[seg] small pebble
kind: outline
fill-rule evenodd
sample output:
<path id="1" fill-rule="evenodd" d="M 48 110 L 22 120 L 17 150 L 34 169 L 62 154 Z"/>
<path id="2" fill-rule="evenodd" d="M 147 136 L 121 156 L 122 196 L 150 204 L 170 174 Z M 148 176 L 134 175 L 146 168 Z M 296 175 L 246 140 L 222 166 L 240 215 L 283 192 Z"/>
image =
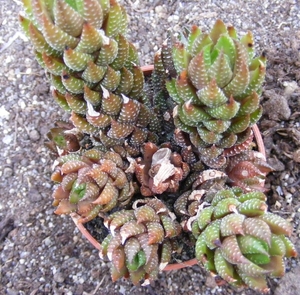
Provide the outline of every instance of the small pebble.
<path id="1" fill-rule="evenodd" d="M 8 288 L 6 291 L 6 294 L 9 295 L 18 295 L 19 293 L 19 292 L 13 289 Z"/>
<path id="2" fill-rule="evenodd" d="M 10 167 L 4 167 L 3 174 L 4 178 L 8 178 L 12 176 L 13 174 L 13 169 Z"/>
<path id="3" fill-rule="evenodd" d="M 13 136 L 11 135 L 6 135 L 2 138 L 2 142 L 8 145 L 13 141 Z"/>
<path id="4" fill-rule="evenodd" d="M 36 130 L 34 129 L 29 132 L 29 136 L 32 141 L 38 141 L 40 138 L 40 133 Z"/>
<path id="5" fill-rule="evenodd" d="M 51 238 L 49 237 L 48 236 L 45 240 L 44 238 L 44 242 L 46 246 L 50 246 L 51 244 Z"/>
<path id="6" fill-rule="evenodd" d="M 300 149 L 296 150 L 293 154 L 293 160 L 298 163 L 300 163 Z"/>
<path id="7" fill-rule="evenodd" d="M 64 282 L 65 278 L 61 272 L 56 272 L 53 276 L 54 281 L 60 283 Z"/>

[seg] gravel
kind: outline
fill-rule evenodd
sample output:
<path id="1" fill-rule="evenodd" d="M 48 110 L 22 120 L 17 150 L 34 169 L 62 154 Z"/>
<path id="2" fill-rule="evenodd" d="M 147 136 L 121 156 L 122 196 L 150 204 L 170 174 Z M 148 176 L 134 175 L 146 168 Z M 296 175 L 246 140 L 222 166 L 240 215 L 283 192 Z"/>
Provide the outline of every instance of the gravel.
<path id="1" fill-rule="evenodd" d="M 58 118 L 67 118 L 66 114 L 56 106 L 49 93 L 49 83 L 43 71 L 34 59 L 32 47 L 19 28 L 17 16 L 22 7 L 19 0 L 1 1 L 0 16 L 0 101 L 0 133 L 2 137 L 0 141 L 1 156 L 0 161 L 0 261 L 1 265 L 0 286 L 0 294 L 19 295 L 51 294 L 80 295 L 105 294 L 155 294 L 159 295 L 170 294 L 244 294 L 258 294 L 251 290 L 237 290 L 227 287 L 218 287 L 213 279 L 206 274 L 198 265 L 175 272 L 164 272 L 159 275 L 160 279 L 147 287 L 134 286 L 124 279 L 112 284 L 107 265 L 98 258 L 97 251 L 93 249 L 75 228 L 69 217 L 54 216 L 51 204 L 51 190 L 53 185 L 49 179 L 51 172 L 51 160 L 47 151 L 43 146 L 47 131 Z M 159 1 L 125 0 L 120 2 L 126 7 L 130 20 L 130 28 L 128 35 L 140 52 L 141 64 L 151 64 L 154 53 L 170 33 L 178 34 L 182 27 L 197 24 L 207 31 L 218 17 L 235 26 L 240 33 L 250 30 L 254 33 L 257 44 L 257 51 L 266 50 L 271 60 L 268 72 L 264 99 L 266 114 L 261 124 L 268 154 L 278 168 L 267 183 L 270 189 L 270 205 L 293 223 L 295 230 L 292 239 L 299 251 L 300 224 L 299 193 L 299 161 L 294 161 L 299 153 L 299 95 L 299 70 L 300 2 L 295 0 L 253 0 L 245 1 L 241 0 Z M 287 263 L 287 274 L 283 279 L 270 281 L 271 294 L 300 294 L 299 278 L 299 259 L 290 259 Z M 286 113 L 278 112 L 278 101 L 284 104 Z M 276 193 L 278 186 L 282 190 L 282 195 Z M 290 178 L 294 181 L 290 184 L 286 181 Z M 279 154 L 284 154 L 284 158 L 280 158 Z M 288 201 L 283 197 L 290 196 Z M 274 119 L 274 112 L 278 115 Z"/>

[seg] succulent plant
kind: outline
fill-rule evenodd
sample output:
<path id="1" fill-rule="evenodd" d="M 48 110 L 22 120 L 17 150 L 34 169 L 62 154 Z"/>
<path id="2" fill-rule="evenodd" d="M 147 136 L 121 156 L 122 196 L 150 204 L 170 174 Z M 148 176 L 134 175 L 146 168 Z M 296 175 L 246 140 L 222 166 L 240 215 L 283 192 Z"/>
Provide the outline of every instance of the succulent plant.
<path id="1" fill-rule="evenodd" d="M 48 141 L 44 143 L 46 147 L 50 150 L 53 155 L 57 157 L 63 155 L 74 152 L 79 151 L 81 147 L 80 141 L 83 140 L 84 135 L 76 130 L 74 130 L 74 124 L 62 121 L 55 122 L 55 127 L 51 128 L 47 134 Z"/>
<path id="2" fill-rule="evenodd" d="M 100 257 L 107 258 L 112 262 L 111 275 L 113 281 L 123 277 L 130 277 L 133 283 L 136 284 L 143 280 L 145 284 L 156 278 L 159 271 L 163 269 L 169 263 L 173 249 L 172 243 L 172 239 L 178 236 L 181 232 L 181 227 L 176 220 L 176 216 L 159 200 L 154 198 L 138 200 L 133 204 L 133 210 L 121 210 L 110 215 L 105 221 L 105 223 L 110 232 L 106 239 L 102 242 L 102 249 L 100 252 Z"/>
<path id="3" fill-rule="evenodd" d="M 159 148 L 152 143 L 146 143 L 143 148 L 144 152 L 142 157 L 136 159 L 135 168 L 135 174 L 138 180 L 141 185 L 140 189 L 142 196 L 151 196 L 157 194 L 161 194 L 164 192 L 177 192 L 181 181 L 184 180 L 189 173 L 190 169 L 188 164 L 182 160 L 180 154 L 171 151 L 170 147 L 163 147 Z"/>
<path id="4" fill-rule="evenodd" d="M 173 43 L 169 40 L 162 48 L 160 53 L 162 62 L 169 76 L 165 86 L 176 105 L 173 111 L 173 117 L 175 125 L 178 129 L 189 134 L 190 141 L 198 150 L 202 156 L 202 160 L 208 165 L 212 167 L 219 161 L 224 164 L 223 151 L 229 149 L 236 154 L 249 146 L 248 138 L 252 136 L 250 128 L 261 117 L 262 109 L 259 103 L 259 96 L 264 79 L 266 67 L 266 59 L 264 55 L 254 58 L 254 41 L 251 31 L 239 39 L 235 27 L 226 27 L 222 20 L 217 20 L 211 31 L 205 34 L 197 26 L 193 26 L 187 37 L 182 34 L 181 40 Z"/>
<path id="5" fill-rule="evenodd" d="M 23 0 L 27 17 L 20 16 L 21 25 L 33 44 L 37 60 L 49 75 L 52 86 L 52 95 L 59 105 L 65 110 L 71 113 L 71 121 L 80 131 L 94 135 L 97 143 L 107 149 L 113 146 L 123 146 L 129 154 L 138 153 L 139 146 L 147 140 L 155 140 L 155 136 L 152 131 L 159 131 L 158 121 L 154 113 L 148 109 L 150 105 L 143 91 L 144 83 L 144 75 L 139 65 L 137 52 L 133 45 L 124 36 L 127 26 L 127 16 L 123 7 L 113 0 Z"/>
<path id="6" fill-rule="evenodd" d="M 55 214 L 70 214 L 76 217 L 76 223 L 81 225 L 97 217 L 102 218 L 109 232 L 100 245 L 100 257 L 111 262 L 112 281 L 129 276 L 134 284 L 141 282 L 148 283 L 168 264 L 182 239 L 188 237 L 190 246 L 195 245 L 195 256 L 208 271 L 236 286 L 246 285 L 263 292 L 267 291 L 266 276 L 279 277 L 284 274 L 284 258 L 298 255 L 289 237 L 293 229 L 286 220 L 267 211 L 266 198 L 261 185 L 271 168 L 258 152 L 252 151 L 253 133 L 251 128 L 262 114 L 259 98 L 266 68 L 266 56 L 255 57 L 253 36 L 250 32 L 238 39 L 235 27 L 227 27 L 218 19 L 208 35 L 195 26 L 175 44 L 170 37 L 155 58 L 151 89 L 144 89 L 144 75 L 139 65 L 137 51 L 126 38 L 127 16 L 123 7 L 114 0 L 23 0 L 26 16 L 20 16 L 20 23 L 34 47 L 37 60 L 46 71 L 51 81 L 53 98 L 63 109 L 71 114 L 69 123 L 58 121 L 48 134 L 46 145 L 56 157 L 51 178 L 57 184 L 53 193 Z"/>
<path id="7" fill-rule="evenodd" d="M 251 150 L 246 150 L 246 151 L 231 157 L 228 165 L 225 170 L 227 175 L 230 179 L 231 185 L 241 187 L 245 192 L 253 190 L 265 190 L 264 185 L 266 175 L 270 172 L 274 170 L 266 161 L 265 157 L 259 152 Z"/>
<path id="8" fill-rule="evenodd" d="M 290 223 L 281 217 L 267 211 L 266 197 L 261 191 L 252 191 L 244 194 L 240 188 L 234 187 L 231 189 L 224 189 L 219 191 L 212 196 L 209 196 L 209 202 L 206 202 L 205 194 L 202 194 L 197 213 L 188 220 L 187 224 L 197 239 L 195 246 L 195 254 L 200 263 L 209 271 L 219 276 L 226 281 L 236 286 L 246 285 L 254 289 L 264 292 L 268 291 L 266 277 L 281 277 L 285 274 L 284 257 L 296 257 L 297 253 L 294 246 L 288 237 L 292 235 L 292 227 Z"/>
<path id="9" fill-rule="evenodd" d="M 104 213 L 110 211 L 118 206 L 125 206 L 129 202 L 135 191 L 133 183 L 130 179 L 130 173 L 126 172 L 127 167 L 118 153 L 110 151 L 105 153 L 96 149 L 92 149 L 85 151 L 76 153 L 72 153 L 59 157 L 55 162 L 55 169 L 52 175 L 51 179 L 59 184 L 55 189 L 53 193 L 54 200 L 53 205 L 57 207 L 55 214 L 69 214 L 75 211 L 81 218 L 79 222 L 85 223 L 96 217 L 100 213 Z"/>

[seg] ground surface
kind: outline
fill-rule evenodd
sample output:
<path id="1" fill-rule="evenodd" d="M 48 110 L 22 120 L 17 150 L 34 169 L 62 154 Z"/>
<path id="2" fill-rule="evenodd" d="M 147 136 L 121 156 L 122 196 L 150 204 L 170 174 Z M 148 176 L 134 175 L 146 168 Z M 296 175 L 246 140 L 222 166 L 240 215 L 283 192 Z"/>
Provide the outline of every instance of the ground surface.
<path id="1" fill-rule="evenodd" d="M 1 1 L 0 14 L 0 132 L 1 136 L 0 145 L 1 152 L 0 163 L 0 294 L 16 295 L 21 294 L 86 294 L 153 294 L 161 295 L 168 294 L 256 294 L 250 290 L 236 290 L 226 287 L 216 287 L 213 280 L 198 266 L 175 272 L 162 273 L 159 280 L 146 288 L 133 286 L 124 280 L 111 284 L 108 267 L 99 260 L 97 253 L 77 231 L 69 218 L 54 216 L 51 204 L 51 191 L 52 185 L 49 181 L 51 162 L 43 143 L 47 129 L 64 114 L 53 102 L 48 90 L 50 85 L 33 57 L 31 46 L 19 29 L 17 15 L 21 8 L 20 0 Z M 222 18 L 226 23 L 235 25 L 240 32 L 254 31 L 259 51 L 266 50 L 269 58 L 267 78 L 263 98 L 265 113 L 260 125 L 266 145 L 269 162 L 273 165 L 276 171 L 268 177 L 267 185 L 270 189 L 268 195 L 271 210 L 290 220 L 294 226 L 293 239 L 300 254 L 300 121 L 300 91 L 299 87 L 300 73 L 299 41 L 300 37 L 300 3 L 296 0 L 276 0 L 192 1 L 123 0 L 124 4 L 130 16 L 131 22 L 129 36 L 139 49 L 142 64 L 151 64 L 154 50 L 158 48 L 167 35 L 166 29 L 170 28 L 176 32 L 184 25 L 197 24 L 206 29 L 211 27 L 216 18 Z M 300 269 L 299 258 L 287 261 L 287 274 L 283 279 L 270 282 L 271 294 L 292 295 L 300 294 Z"/>

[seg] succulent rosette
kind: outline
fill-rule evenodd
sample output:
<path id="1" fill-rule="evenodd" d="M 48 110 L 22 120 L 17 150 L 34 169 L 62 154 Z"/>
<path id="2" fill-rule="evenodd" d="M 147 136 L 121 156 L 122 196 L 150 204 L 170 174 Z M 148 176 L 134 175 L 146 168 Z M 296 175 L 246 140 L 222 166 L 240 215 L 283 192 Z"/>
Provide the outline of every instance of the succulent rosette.
<path id="1" fill-rule="evenodd" d="M 51 153 L 57 157 L 70 153 L 79 151 L 81 147 L 84 142 L 84 134 L 75 129 L 73 123 L 62 121 L 56 121 L 54 127 L 50 129 L 46 136 L 48 140 L 44 144 L 51 152 Z"/>
<path id="2" fill-rule="evenodd" d="M 249 146 L 248 140 L 252 135 L 250 128 L 260 118 L 262 111 L 259 101 L 259 96 L 265 75 L 266 65 L 266 59 L 264 55 L 255 58 L 253 37 L 250 31 L 239 39 L 235 27 L 226 27 L 222 20 L 217 20 L 211 31 L 207 33 L 202 32 L 197 26 L 193 26 L 187 37 L 182 36 L 181 40 L 173 43 L 169 40 L 163 47 L 161 51 L 161 59 L 169 76 L 166 87 L 176 105 L 173 111 L 174 124 L 178 129 L 188 133 L 192 144 L 197 148 L 202 156 L 202 160 L 212 167 L 214 160 L 223 155 L 224 149 L 230 149 L 239 152 Z"/>
<path id="3" fill-rule="evenodd" d="M 134 165 L 135 167 L 135 174 L 140 184 L 141 184 L 140 191 L 143 196 L 152 196 L 156 194 L 161 194 L 165 192 L 174 193 L 179 190 L 180 182 L 184 180 L 190 172 L 190 168 L 188 164 L 184 162 L 180 154 L 172 151 L 169 147 L 158 147 L 152 143 L 146 143 L 143 148 L 143 157 L 137 158 Z"/>
<path id="4" fill-rule="evenodd" d="M 130 179 L 130 175 L 126 171 L 127 166 L 123 161 L 119 154 L 112 152 L 102 152 L 96 149 L 92 149 L 79 153 L 74 153 L 62 156 L 57 159 L 55 163 L 55 169 L 52 175 L 51 179 L 59 184 L 55 189 L 53 193 L 53 205 L 57 207 L 55 214 L 69 214 L 75 212 L 82 218 L 78 221 L 84 223 L 89 221 L 96 217 L 99 213 L 104 213 L 109 211 L 118 206 L 125 206 L 129 202 L 135 191 L 133 183 Z"/>
<path id="5" fill-rule="evenodd" d="M 52 86 L 52 94 L 57 103 L 65 110 L 71 113 L 71 122 L 82 132 L 95 135 L 99 144 L 101 143 L 105 148 L 118 145 L 125 145 L 125 139 L 129 139 L 126 146 L 128 153 L 138 153 L 138 147 L 148 139 L 154 140 L 152 131 L 158 131 L 158 121 L 154 113 L 148 109 L 150 105 L 144 93 L 144 76 L 139 64 L 138 57 L 135 47 L 125 37 L 127 26 L 127 15 L 123 7 L 113 0 L 24 0 L 26 17 L 20 16 L 21 25 L 34 47 L 37 60 L 49 75 Z"/>
<path id="6" fill-rule="evenodd" d="M 264 185 L 266 176 L 269 172 L 273 171 L 273 169 L 266 161 L 264 156 L 259 152 L 251 150 L 247 150 L 231 157 L 228 165 L 225 170 L 230 180 L 231 185 L 240 187 L 246 192 L 254 190 L 258 190 L 265 191 Z"/>
<path id="7" fill-rule="evenodd" d="M 200 263 L 209 271 L 236 286 L 246 285 L 254 289 L 264 292 L 268 292 L 266 277 L 281 277 L 285 274 L 284 257 L 296 257 L 297 253 L 293 244 L 289 238 L 293 230 L 291 224 L 280 216 L 267 212 L 266 197 L 261 191 L 254 191 L 244 194 L 240 188 L 234 187 L 234 188 L 221 190 L 208 198 L 212 199 L 208 202 L 203 202 L 205 196 L 200 200 L 197 212 L 187 223 L 197 240 L 195 246 L 195 254 Z"/>
<path id="8" fill-rule="evenodd" d="M 111 275 L 113 281 L 123 277 L 130 277 L 133 283 L 137 284 L 142 281 L 146 284 L 157 277 L 157 275 L 170 261 L 174 246 L 172 240 L 181 234 L 181 226 L 176 220 L 174 213 L 170 212 L 163 202 L 154 198 L 138 200 L 133 204 L 133 210 L 121 210 L 110 215 L 105 221 L 105 223 L 110 232 L 103 242 L 99 257 L 107 258 L 112 262 Z"/>

